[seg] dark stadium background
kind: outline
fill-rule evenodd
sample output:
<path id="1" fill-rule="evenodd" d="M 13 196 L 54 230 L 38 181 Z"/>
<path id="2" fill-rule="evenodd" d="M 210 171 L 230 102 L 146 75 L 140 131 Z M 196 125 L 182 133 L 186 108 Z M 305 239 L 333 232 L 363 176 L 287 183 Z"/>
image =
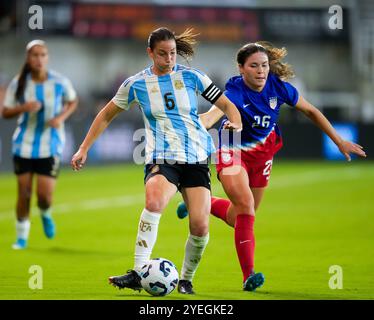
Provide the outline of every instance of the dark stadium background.
<path id="1" fill-rule="evenodd" d="M 205 71 L 222 88 L 229 77 L 236 74 L 235 55 L 238 48 L 249 41 L 268 40 L 279 46 L 284 46 L 290 51 L 286 60 L 295 67 L 296 77 L 292 82 L 306 98 L 315 105 L 334 123 L 354 126 L 357 141 L 364 145 L 369 156 L 374 147 L 374 10 L 374 4 L 371 0 L 356 1 L 250 0 L 190 1 L 57 1 L 5 1 L 0 5 L 0 100 L 12 77 L 19 71 L 24 59 L 24 46 L 30 39 L 39 38 L 46 40 L 50 51 L 50 67 L 64 73 L 72 81 L 78 92 L 80 101 L 78 110 L 67 123 L 67 140 L 63 161 L 68 162 L 96 113 L 113 95 L 123 80 L 150 64 L 145 51 L 147 37 L 150 31 L 159 26 L 167 26 L 178 32 L 192 26 L 200 35 L 196 56 L 189 64 Z M 285 106 L 281 113 L 280 126 L 284 136 L 284 147 L 278 155 L 278 159 L 322 159 L 326 157 L 322 133 L 304 117 Z M 99 164 L 109 162 L 132 162 L 132 151 L 135 146 L 132 137 L 134 130 L 143 127 L 140 110 L 125 112 L 110 127 L 103 138 L 96 143 L 90 160 Z M 11 170 L 10 143 L 16 121 L 4 121 L 0 119 L 0 171 Z M 43 9 L 43 29 L 30 30 L 29 22 L 33 15 L 28 9 L 36 4 Z M 333 14 L 328 12 L 332 5 L 341 6 L 343 14 L 342 29 L 329 29 L 329 21 Z M 209 106 L 202 98 L 200 111 L 205 111 Z"/>

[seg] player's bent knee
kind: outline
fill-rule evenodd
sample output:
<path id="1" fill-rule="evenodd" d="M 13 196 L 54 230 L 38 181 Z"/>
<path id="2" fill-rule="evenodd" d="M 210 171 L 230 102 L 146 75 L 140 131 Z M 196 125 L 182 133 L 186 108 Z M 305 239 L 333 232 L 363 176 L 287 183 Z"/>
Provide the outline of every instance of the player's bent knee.
<path id="1" fill-rule="evenodd" d="M 167 204 L 167 203 L 163 197 L 159 198 L 153 197 L 147 197 L 146 200 L 146 204 L 145 206 L 148 211 L 155 212 L 161 212 L 163 211 Z"/>
<path id="2" fill-rule="evenodd" d="M 239 214 L 246 214 L 255 215 L 255 213 L 254 204 L 252 204 L 247 200 L 241 199 L 239 200 L 234 202 L 233 200 L 232 202 L 233 204 L 236 212 Z"/>
<path id="3" fill-rule="evenodd" d="M 206 222 L 202 223 L 191 223 L 190 226 L 190 233 L 196 236 L 202 237 L 208 234 L 209 232 L 209 223 L 205 223 Z"/>
<path id="4" fill-rule="evenodd" d="M 209 230 L 210 229 L 192 230 L 192 229 L 191 227 L 190 232 L 191 234 L 198 237 L 203 237 L 207 235 Z"/>
<path id="5" fill-rule="evenodd" d="M 47 209 L 52 205 L 52 201 L 51 198 L 43 195 L 38 195 L 38 207 L 41 209 Z"/>

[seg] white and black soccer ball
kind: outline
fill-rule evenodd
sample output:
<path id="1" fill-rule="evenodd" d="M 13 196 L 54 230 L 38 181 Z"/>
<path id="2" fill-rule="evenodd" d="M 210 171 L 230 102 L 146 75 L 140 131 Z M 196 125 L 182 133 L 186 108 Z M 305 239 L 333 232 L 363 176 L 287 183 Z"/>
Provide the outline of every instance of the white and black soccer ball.
<path id="1" fill-rule="evenodd" d="M 179 279 L 178 271 L 176 267 L 170 260 L 162 258 L 156 258 L 151 260 L 141 268 L 140 272 L 141 282 L 142 287 L 150 294 L 154 296 L 164 296 L 170 294 L 174 290 L 178 283 Z"/>

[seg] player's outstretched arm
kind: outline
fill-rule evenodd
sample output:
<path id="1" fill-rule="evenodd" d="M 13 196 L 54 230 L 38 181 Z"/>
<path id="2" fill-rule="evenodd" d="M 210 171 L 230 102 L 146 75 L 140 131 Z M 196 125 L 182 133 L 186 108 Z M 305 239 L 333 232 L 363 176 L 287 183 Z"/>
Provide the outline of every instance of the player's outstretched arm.
<path id="1" fill-rule="evenodd" d="M 216 106 L 227 116 L 228 120 L 225 124 L 225 129 L 233 130 L 238 132 L 242 131 L 242 122 L 240 113 L 234 104 L 223 94 L 222 94 L 215 103 Z"/>
<path id="2" fill-rule="evenodd" d="M 352 142 L 343 140 L 336 131 L 331 124 L 327 118 L 315 107 L 305 99 L 301 95 L 296 105 L 297 109 L 302 112 L 316 124 L 322 131 L 326 133 L 337 146 L 342 154 L 343 154 L 348 161 L 352 161 L 350 155 L 352 153 L 362 157 L 366 157 L 366 154 L 362 146 Z"/>
<path id="3" fill-rule="evenodd" d="M 72 169 L 76 171 L 81 169 L 85 163 L 87 158 L 87 154 L 89 149 L 95 141 L 101 134 L 115 117 L 123 110 L 115 105 L 111 100 L 98 114 L 95 118 L 86 136 L 78 150 L 73 156 L 71 162 Z"/>
<path id="4" fill-rule="evenodd" d="M 208 129 L 212 127 L 224 114 L 217 106 L 213 105 L 207 112 L 200 114 L 199 115 L 201 121 L 206 129 Z"/>

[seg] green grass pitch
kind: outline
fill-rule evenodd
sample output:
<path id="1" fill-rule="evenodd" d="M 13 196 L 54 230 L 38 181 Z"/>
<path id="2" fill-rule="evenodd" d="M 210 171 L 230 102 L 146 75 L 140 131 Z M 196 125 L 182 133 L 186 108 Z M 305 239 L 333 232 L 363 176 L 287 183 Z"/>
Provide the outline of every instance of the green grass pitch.
<path id="1" fill-rule="evenodd" d="M 357 160 L 350 163 L 304 162 L 275 162 L 269 187 L 257 215 L 255 228 L 256 240 L 256 271 L 264 272 L 266 279 L 264 286 L 253 293 L 242 291 L 241 273 L 234 245 L 233 230 L 211 215 L 210 240 L 194 281 L 196 296 L 185 296 L 175 292 L 164 298 L 153 298 L 143 291 L 139 293 L 131 290 L 118 290 L 108 284 L 107 276 L 120 274 L 132 267 L 135 236 L 139 217 L 144 200 L 142 167 L 129 165 L 102 167 L 87 166 L 82 172 L 76 173 L 67 168 L 62 171 L 59 177 L 54 201 L 54 215 L 57 226 L 57 237 L 51 241 L 45 238 L 33 196 L 32 224 L 28 249 L 24 251 L 12 251 L 11 245 L 15 239 L 14 204 L 16 200 L 16 181 L 12 174 L 0 174 L 0 299 L 142 299 L 146 300 L 163 299 L 241 299 L 374 299 L 374 164 L 366 160 Z M 181 196 L 177 195 L 166 209 L 161 220 L 158 239 L 152 256 L 169 258 L 181 269 L 185 242 L 188 232 L 188 219 L 178 220 L 174 211 Z M 29 267 L 37 264 L 43 269 L 43 289 L 29 289 Z M 332 289 L 328 286 L 331 275 L 328 268 L 334 265 L 341 266 L 343 273 L 343 289 Z M 213 168 L 212 181 L 214 195 L 224 195 Z"/>

